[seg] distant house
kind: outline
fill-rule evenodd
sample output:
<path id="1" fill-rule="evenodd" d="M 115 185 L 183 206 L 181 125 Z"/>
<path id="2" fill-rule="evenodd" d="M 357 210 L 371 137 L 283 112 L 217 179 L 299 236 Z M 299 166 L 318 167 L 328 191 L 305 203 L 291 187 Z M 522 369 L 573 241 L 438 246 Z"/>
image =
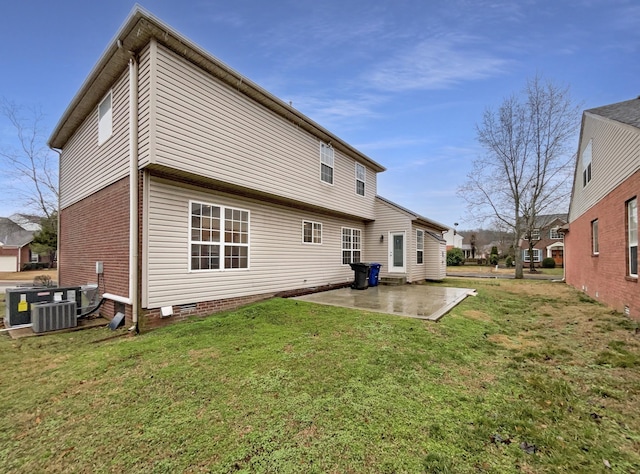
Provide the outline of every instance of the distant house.
<path id="1" fill-rule="evenodd" d="M 137 6 L 79 90 L 52 133 L 48 145 L 60 151 L 60 188 L 59 283 L 64 286 L 98 283 L 106 302 L 100 313 L 109 318 L 122 311 L 133 325 L 156 326 L 192 315 L 203 315 L 263 299 L 284 291 L 345 285 L 354 279 L 350 263 L 375 262 L 382 264 L 382 274 L 411 280 L 444 278 L 444 227 L 377 195 L 377 175 L 384 167 L 206 52 Z"/>
<path id="2" fill-rule="evenodd" d="M 536 266 L 541 266 L 543 259 L 548 258 L 553 258 L 557 267 L 562 267 L 564 264 L 564 247 L 563 234 L 560 228 L 567 223 L 567 214 L 550 214 L 537 216 L 535 222 L 531 235 L 526 235 L 520 241 L 520 249 L 522 253 L 522 260 L 526 267 L 532 259 Z M 529 255 L 529 240 L 534 240 L 533 251 L 533 255 Z"/>
<path id="3" fill-rule="evenodd" d="M 463 244 L 464 236 L 458 232 L 454 229 L 449 228 L 442 234 L 446 241 L 446 249 L 449 250 L 453 248 L 463 248 Z"/>
<path id="4" fill-rule="evenodd" d="M 20 272 L 28 263 L 36 263 L 40 261 L 40 256 L 31 250 L 31 244 L 34 234 L 41 227 L 37 223 L 38 218 L 33 216 L 18 214 L 14 214 L 8 218 L 0 217 L 0 272 Z"/>
<path id="5" fill-rule="evenodd" d="M 566 250 L 566 282 L 601 302 L 636 319 L 640 319 L 640 289 L 638 285 L 638 195 L 640 191 L 640 98 L 588 110 L 583 113 L 577 160 L 570 207 L 568 229 L 565 238 Z"/>

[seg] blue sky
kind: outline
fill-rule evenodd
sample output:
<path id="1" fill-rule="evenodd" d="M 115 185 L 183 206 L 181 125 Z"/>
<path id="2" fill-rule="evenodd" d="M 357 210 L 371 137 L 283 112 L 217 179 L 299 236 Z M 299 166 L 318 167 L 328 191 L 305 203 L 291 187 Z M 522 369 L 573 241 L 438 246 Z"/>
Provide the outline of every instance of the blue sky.
<path id="1" fill-rule="evenodd" d="M 522 88 L 528 78 L 538 74 L 571 88 L 573 98 L 588 108 L 635 98 L 640 92 L 640 3 L 635 0 L 516 1 L 512 0 L 346 0 L 336 1 L 278 0 L 190 1 L 150 0 L 139 3 L 163 21 L 253 81 L 295 107 L 387 168 L 378 178 L 378 193 L 423 215 L 450 226 L 459 221 L 461 229 L 474 226 L 456 192 L 479 152 L 475 130 L 485 108 L 498 106 L 505 96 Z M 43 128 L 47 136 L 96 62 L 135 4 L 123 0 L 95 1 L 3 1 L 0 19 L 0 96 L 22 105 L 41 107 L 46 116 Z M 0 175 L 0 217 L 21 209 L 7 186 L 7 170 Z M 12 146 L 14 134 L 6 122 L 0 120 L 0 146 Z"/>

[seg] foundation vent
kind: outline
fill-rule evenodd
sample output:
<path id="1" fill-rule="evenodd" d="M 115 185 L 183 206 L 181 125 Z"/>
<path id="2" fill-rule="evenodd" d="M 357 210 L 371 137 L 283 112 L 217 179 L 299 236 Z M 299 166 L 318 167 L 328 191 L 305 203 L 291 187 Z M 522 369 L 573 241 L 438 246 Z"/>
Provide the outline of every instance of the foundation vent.
<path id="1" fill-rule="evenodd" d="M 69 328 L 77 326 L 76 305 L 76 301 L 62 301 L 64 302 L 45 303 L 33 304 L 31 317 L 32 321 L 32 329 L 35 333 L 39 333 Z"/>

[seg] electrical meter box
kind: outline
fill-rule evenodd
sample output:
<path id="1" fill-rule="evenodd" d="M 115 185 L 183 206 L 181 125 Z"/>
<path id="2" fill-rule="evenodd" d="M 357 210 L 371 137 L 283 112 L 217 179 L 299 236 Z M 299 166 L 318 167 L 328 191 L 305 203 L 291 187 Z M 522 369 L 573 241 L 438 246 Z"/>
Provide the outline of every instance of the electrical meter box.
<path id="1" fill-rule="evenodd" d="M 31 287 L 27 288 L 10 288 L 6 290 L 6 313 L 4 323 L 6 328 L 31 323 L 31 307 L 33 303 L 49 303 L 65 301 L 72 301 L 77 302 L 79 307 L 81 296 L 80 287 L 62 287 L 58 288 L 38 287 Z"/>

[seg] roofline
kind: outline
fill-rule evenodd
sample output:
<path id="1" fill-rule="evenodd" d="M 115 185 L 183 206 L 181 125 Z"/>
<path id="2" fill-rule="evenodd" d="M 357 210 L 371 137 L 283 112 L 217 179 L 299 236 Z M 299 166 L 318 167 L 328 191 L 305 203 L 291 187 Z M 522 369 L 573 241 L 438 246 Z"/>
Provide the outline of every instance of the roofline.
<path id="1" fill-rule="evenodd" d="M 424 225 L 428 225 L 435 229 L 443 232 L 449 230 L 450 228 L 438 222 L 425 217 L 418 214 L 402 206 L 379 195 L 376 195 L 375 197 L 385 203 L 407 214 L 414 220 Z"/>
<path id="2" fill-rule="evenodd" d="M 353 147 L 291 106 L 242 75 L 185 37 L 140 6 L 136 4 L 127 18 L 107 47 L 72 100 L 54 129 L 48 141 L 50 148 L 62 149 L 76 130 L 97 105 L 117 77 L 124 69 L 130 58 L 139 53 L 153 37 L 161 44 L 180 55 L 228 85 L 259 103 L 278 115 L 295 124 L 346 154 L 367 165 L 377 172 L 384 172 L 386 168 Z"/>

